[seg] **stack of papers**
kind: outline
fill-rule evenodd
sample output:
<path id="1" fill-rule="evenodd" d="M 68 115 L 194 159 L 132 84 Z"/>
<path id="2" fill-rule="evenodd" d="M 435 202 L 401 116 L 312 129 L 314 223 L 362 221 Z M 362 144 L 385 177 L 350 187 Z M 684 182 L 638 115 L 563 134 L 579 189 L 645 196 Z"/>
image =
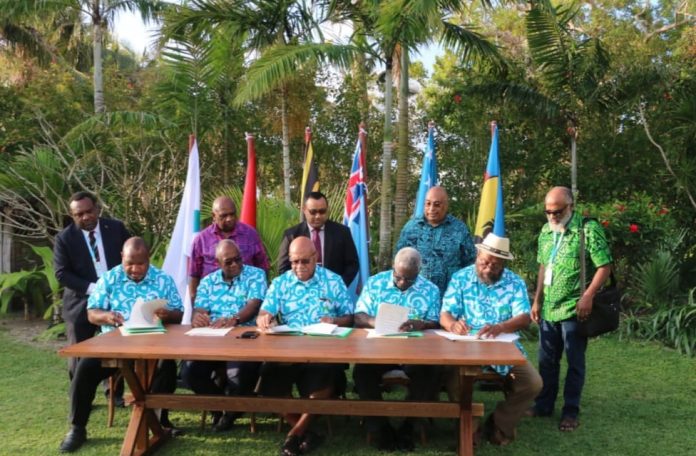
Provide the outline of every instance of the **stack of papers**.
<path id="1" fill-rule="evenodd" d="M 191 336 L 221 337 L 226 335 L 230 331 L 234 328 L 230 327 L 218 328 L 204 327 L 200 327 L 198 328 L 194 328 L 186 332 L 185 334 Z"/>
<path id="2" fill-rule="evenodd" d="M 167 304 L 167 300 L 158 299 L 147 301 L 138 298 L 135 303 L 131 312 L 130 318 L 119 328 L 122 335 L 127 336 L 133 335 L 154 334 L 160 334 L 167 333 L 161 321 L 155 317 L 155 311 L 163 307 Z"/>
<path id="3" fill-rule="evenodd" d="M 381 303 L 378 308 L 377 314 L 375 318 L 375 329 L 366 329 L 368 334 L 366 338 L 379 338 L 383 337 L 396 338 L 420 337 L 424 334 L 420 331 L 413 331 L 407 332 L 398 330 L 402 324 L 408 321 L 409 312 L 409 308 L 397 305 L 386 303 Z"/>
<path id="4" fill-rule="evenodd" d="M 477 334 L 458 335 L 447 331 L 441 330 L 435 330 L 434 333 L 438 335 L 446 338 L 453 341 L 483 341 L 514 342 L 519 339 L 519 335 L 512 333 L 502 333 L 495 337 L 490 337 L 478 338 Z"/>
<path id="5" fill-rule="evenodd" d="M 287 325 L 281 325 L 272 327 L 265 331 L 266 334 L 281 335 L 304 335 L 322 336 L 345 337 L 349 335 L 353 328 L 338 327 L 338 325 L 326 323 L 319 323 L 310 325 L 302 327 L 295 327 Z"/>
<path id="6" fill-rule="evenodd" d="M 399 338 L 420 337 L 424 336 L 422 331 L 397 332 L 391 333 L 380 333 L 375 329 L 366 329 L 367 333 L 367 338 Z"/>

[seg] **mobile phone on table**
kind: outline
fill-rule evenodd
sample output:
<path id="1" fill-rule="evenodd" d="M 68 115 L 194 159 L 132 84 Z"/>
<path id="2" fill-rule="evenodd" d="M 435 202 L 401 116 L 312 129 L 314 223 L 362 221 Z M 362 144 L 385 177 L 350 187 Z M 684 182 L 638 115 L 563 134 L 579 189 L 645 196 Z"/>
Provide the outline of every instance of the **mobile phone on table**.
<path id="1" fill-rule="evenodd" d="M 246 331 L 239 336 L 236 338 L 245 339 L 254 339 L 258 337 L 259 333 L 256 331 Z"/>

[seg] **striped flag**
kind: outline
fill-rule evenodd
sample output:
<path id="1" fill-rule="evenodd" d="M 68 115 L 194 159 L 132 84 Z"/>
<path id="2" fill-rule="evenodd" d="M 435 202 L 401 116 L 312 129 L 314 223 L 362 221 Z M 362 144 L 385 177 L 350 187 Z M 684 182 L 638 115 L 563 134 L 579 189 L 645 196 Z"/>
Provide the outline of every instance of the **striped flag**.
<path id="1" fill-rule="evenodd" d="M 474 236 L 478 243 L 490 232 L 500 237 L 505 237 L 503 198 L 502 178 L 500 169 L 498 147 L 498 127 L 494 120 L 491 124 L 492 143 L 491 143 L 487 167 L 484 176 L 484 181 L 481 195 L 481 199 Z"/>
<path id="2" fill-rule="evenodd" d="M 195 236 L 200 230 L 200 185 L 199 156 L 196 138 L 191 134 L 190 141 L 190 149 L 187 175 L 181 203 L 175 225 L 164 261 L 162 270 L 173 278 L 184 303 L 184 315 L 181 324 L 190 324 L 192 307 L 190 297 L 187 289 L 188 285 L 188 262 L 191 255 L 192 243 Z"/>
<path id="3" fill-rule="evenodd" d="M 420 183 L 417 195 L 414 213 L 414 218 L 418 218 L 423 217 L 426 194 L 430 188 L 438 184 L 438 179 L 437 162 L 435 152 L 435 141 L 434 136 L 435 124 L 431 121 L 428 125 L 428 136 L 426 146 L 424 152 Z"/>
<path id="4" fill-rule="evenodd" d="M 304 203 L 305 195 L 306 195 L 314 191 L 319 191 L 320 187 L 317 168 L 314 160 L 312 143 L 311 142 L 311 129 L 306 126 L 305 137 L 306 147 L 301 186 L 301 195 L 300 208 Z"/>
<path id="5" fill-rule="evenodd" d="M 254 141 L 254 136 L 246 132 L 247 150 L 247 168 L 240 218 L 241 222 L 256 228 L 256 215 L 257 209 L 256 190 L 256 161 Z"/>
<path id="6" fill-rule="evenodd" d="M 369 276 L 369 253 L 368 248 L 369 238 L 367 205 L 366 166 L 366 132 L 362 123 L 359 129 L 359 135 L 353 159 L 345 200 L 344 223 L 350 230 L 358 254 L 359 264 L 359 272 L 348 288 L 355 301 Z"/>

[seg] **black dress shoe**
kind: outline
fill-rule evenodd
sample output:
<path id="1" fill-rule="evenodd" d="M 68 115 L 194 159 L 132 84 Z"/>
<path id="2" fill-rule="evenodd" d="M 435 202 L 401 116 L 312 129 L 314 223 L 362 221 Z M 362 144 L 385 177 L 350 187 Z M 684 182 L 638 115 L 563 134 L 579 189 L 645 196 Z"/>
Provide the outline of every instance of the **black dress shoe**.
<path id="1" fill-rule="evenodd" d="M 280 456 L 298 456 L 303 453 L 300 451 L 301 437 L 297 435 L 289 435 L 281 447 Z"/>
<path id="2" fill-rule="evenodd" d="M 80 448 L 84 443 L 87 439 L 86 429 L 82 427 L 73 427 L 68 433 L 65 437 L 61 443 L 60 448 L 60 452 L 64 453 L 68 453 L 73 452 Z"/>
<path id="3" fill-rule="evenodd" d="M 302 437 L 302 440 L 299 446 L 300 451 L 303 455 L 309 453 L 314 450 L 324 442 L 324 436 L 318 434 L 308 429 Z"/>
<path id="4" fill-rule="evenodd" d="M 216 424 L 212 428 L 213 432 L 222 432 L 227 431 L 233 428 L 234 423 L 237 417 L 236 414 L 224 413 L 220 418 Z"/>
<path id="5" fill-rule="evenodd" d="M 168 420 L 167 420 L 160 423 L 163 429 L 167 432 L 173 437 L 178 437 L 184 435 L 185 433 L 184 429 L 177 427 L 172 423 Z"/>

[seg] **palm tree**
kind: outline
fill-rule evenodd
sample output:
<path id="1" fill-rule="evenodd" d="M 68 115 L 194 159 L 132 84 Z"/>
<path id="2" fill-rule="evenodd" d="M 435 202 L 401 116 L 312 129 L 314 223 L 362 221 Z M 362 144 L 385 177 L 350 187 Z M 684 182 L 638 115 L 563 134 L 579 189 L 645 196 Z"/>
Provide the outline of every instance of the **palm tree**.
<path id="1" fill-rule="evenodd" d="M 317 36 L 321 36 L 319 25 L 313 16 L 310 7 L 306 2 L 291 0 L 255 0 L 244 2 L 225 2 L 194 0 L 190 5 L 177 8 L 176 14 L 169 16 L 164 28 L 164 36 L 168 37 L 186 27 L 201 31 L 216 30 L 227 38 L 234 45 L 241 44 L 246 53 L 253 59 L 247 77 L 253 80 L 254 70 L 265 57 L 276 55 L 280 50 L 297 46 L 302 43 L 309 43 Z M 291 175 L 290 158 L 289 96 L 293 79 L 297 77 L 297 72 L 287 71 L 276 80 L 277 84 L 267 85 L 265 79 L 252 84 L 247 81 L 240 85 L 233 102 L 238 106 L 276 91 L 279 95 L 282 133 L 283 189 L 285 203 L 291 205 L 290 179 Z M 211 52 L 206 63 L 217 66 L 221 63 L 215 54 Z"/>

